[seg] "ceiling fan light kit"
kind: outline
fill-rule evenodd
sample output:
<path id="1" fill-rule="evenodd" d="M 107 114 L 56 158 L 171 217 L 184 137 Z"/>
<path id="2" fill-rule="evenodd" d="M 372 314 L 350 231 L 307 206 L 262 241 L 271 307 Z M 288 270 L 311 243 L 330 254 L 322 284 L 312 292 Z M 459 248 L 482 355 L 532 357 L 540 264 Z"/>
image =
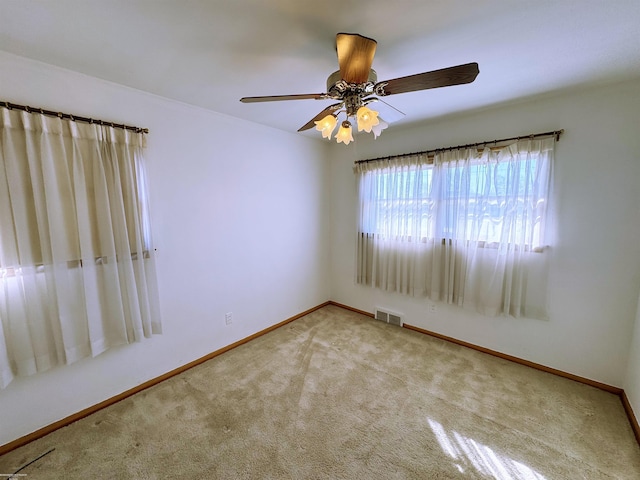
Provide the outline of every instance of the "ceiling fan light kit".
<path id="1" fill-rule="evenodd" d="M 376 125 L 372 127 L 372 132 L 374 135 L 374 139 L 380 136 L 381 132 L 388 127 L 388 123 L 387 123 L 380 118 L 378 118 L 380 122 Z"/>
<path id="2" fill-rule="evenodd" d="M 347 146 L 353 139 L 351 123 L 348 120 L 342 121 L 342 123 L 340 128 L 337 133 L 336 138 L 337 143 L 343 142 Z"/>
<path id="3" fill-rule="evenodd" d="M 331 99 L 340 102 L 327 107 L 297 131 L 303 131 L 315 127 L 321 133 L 323 138 L 330 139 L 338 123 L 338 115 L 344 113 L 346 117 L 336 135 L 336 141 L 347 145 L 353 140 L 352 127 L 349 118 L 355 118 L 359 131 L 373 133 L 375 139 L 389 126 L 379 115 L 377 111 L 371 109 L 366 105 L 376 101 L 381 97 L 401 93 L 469 83 L 474 81 L 479 72 L 478 63 L 471 63 L 429 72 L 378 82 L 376 72 L 371 68 L 377 45 L 376 40 L 357 34 L 339 33 L 336 37 L 336 49 L 340 69 L 329 76 L 327 80 L 327 93 L 248 97 L 244 97 L 239 100 L 244 103 L 307 99 L 326 100 Z"/>
<path id="4" fill-rule="evenodd" d="M 372 129 L 380 124 L 381 120 L 378 116 L 378 112 L 372 110 L 365 106 L 361 106 L 357 111 L 355 116 L 357 120 L 358 131 L 364 131 L 368 133 L 372 132 Z M 336 114 L 329 114 L 319 121 L 315 121 L 316 129 L 322 133 L 323 138 L 330 138 L 337 124 L 337 118 Z M 351 127 L 351 123 L 347 121 L 342 123 L 339 133 L 345 128 L 347 128 L 346 124 L 347 122 L 349 130 Z M 343 133 L 342 137 L 336 137 L 338 142 L 344 141 L 340 139 L 347 135 Z M 376 136 L 375 132 L 373 136 L 377 137 L 379 133 Z M 383 127 L 380 131 L 387 127 Z"/>
<path id="5" fill-rule="evenodd" d="M 322 137 L 330 139 L 333 132 L 337 124 L 337 116 L 333 114 L 329 114 L 321 120 L 313 122 L 316 124 L 316 129 L 322 133 Z"/>
<path id="6" fill-rule="evenodd" d="M 373 127 L 379 124 L 378 112 L 372 110 L 365 106 L 361 106 L 357 111 L 356 114 L 358 129 L 358 131 L 364 131 L 370 133 Z"/>

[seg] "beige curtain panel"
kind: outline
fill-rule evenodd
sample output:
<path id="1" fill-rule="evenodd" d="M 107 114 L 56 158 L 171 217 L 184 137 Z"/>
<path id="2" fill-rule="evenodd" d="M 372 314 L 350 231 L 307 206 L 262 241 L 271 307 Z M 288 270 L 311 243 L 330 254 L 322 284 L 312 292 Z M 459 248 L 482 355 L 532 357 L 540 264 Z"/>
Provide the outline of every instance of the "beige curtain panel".
<path id="1" fill-rule="evenodd" d="M 154 255 L 151 240 L 143 160 L 144 135 L 127 130 L 63 119 L 1 107 L 0 114 L 0 387 L 4 387 L 17 375 L 29 375 L 63 364 L 69 364 L 87 356 L 95 356 L 112 347 L 137 341 L 161 332 Z"/>
<path id="2" fill-rule="evenodd" d="M 482 314 L 520 316 L 543 319 L 548 318 L 547 283 L 549 263 L 547 218 L 555 138 L 516 141 L 500 150 L 465 148 L 437 152 L 432 163 L 426 155 L 416 154 L 357 164 L 355 170 L 358 181 L 359 205 L 356 282 L 389 291 L 432 299 L 471 308 Z"/>

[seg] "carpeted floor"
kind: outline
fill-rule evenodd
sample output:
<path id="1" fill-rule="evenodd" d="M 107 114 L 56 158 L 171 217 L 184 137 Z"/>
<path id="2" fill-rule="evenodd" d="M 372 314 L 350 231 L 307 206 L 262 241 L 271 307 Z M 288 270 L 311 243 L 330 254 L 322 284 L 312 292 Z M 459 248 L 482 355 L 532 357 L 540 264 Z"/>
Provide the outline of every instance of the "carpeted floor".
<path id="1" fill-rule="evenodd" d="M 20 472 L 28 479 L 352 479 L 640 479 L 640 451 L 618 397 L 600 390 L 381 322 L 334 306 L 328 306 L 8 454 L 0 458 L 0 473 L 8 474 L 53 447 L 53 451 Z"/>

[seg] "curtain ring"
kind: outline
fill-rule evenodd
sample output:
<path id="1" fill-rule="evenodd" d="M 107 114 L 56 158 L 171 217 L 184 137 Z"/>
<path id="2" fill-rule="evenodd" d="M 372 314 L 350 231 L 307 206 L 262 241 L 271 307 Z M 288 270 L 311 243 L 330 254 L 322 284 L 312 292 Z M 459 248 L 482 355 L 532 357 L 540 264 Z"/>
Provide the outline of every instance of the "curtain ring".
<path id="1" fill-rule="evenodd" d="M 58 112 L 57 115 L 60 119 L 63 119 L 63 114 L 62 112 Z"/>
<path id="2" fill-rule="evenodd" d="M 29 107 L 30 106 L 25 106 L 25 110 L 27 113 L 31 113 Z"/>
<path id="3" fill-rule="evenodd" d="M 71 121 L 75 121 L 74 117 L 72 116 L 74 115 L 69 114 L 69 117 Z"/>

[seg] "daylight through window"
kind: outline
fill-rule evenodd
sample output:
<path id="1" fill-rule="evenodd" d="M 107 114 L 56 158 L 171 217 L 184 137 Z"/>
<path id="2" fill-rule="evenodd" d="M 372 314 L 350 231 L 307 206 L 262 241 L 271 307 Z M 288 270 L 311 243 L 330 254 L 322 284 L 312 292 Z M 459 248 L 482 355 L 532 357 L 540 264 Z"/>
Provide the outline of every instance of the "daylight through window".
<path id="1" fill-rule="evenodd" d="M 438 152 L 432 159 L 420 154 L 356 164 L 359 198 L 358 282 L 393 291 L 429 297 L 454 303 L 473 305 L 486 313 L 507 313 L 517 316 L 544 310 L 544 306 L 531 306 L 528 301 L 542 296 L 529 291 L 526 280 L 545 261 L 532 255 L 544 253 L 554 138 L 514 142 L 501 150 L 483 149 L 463 149 Z"/>

